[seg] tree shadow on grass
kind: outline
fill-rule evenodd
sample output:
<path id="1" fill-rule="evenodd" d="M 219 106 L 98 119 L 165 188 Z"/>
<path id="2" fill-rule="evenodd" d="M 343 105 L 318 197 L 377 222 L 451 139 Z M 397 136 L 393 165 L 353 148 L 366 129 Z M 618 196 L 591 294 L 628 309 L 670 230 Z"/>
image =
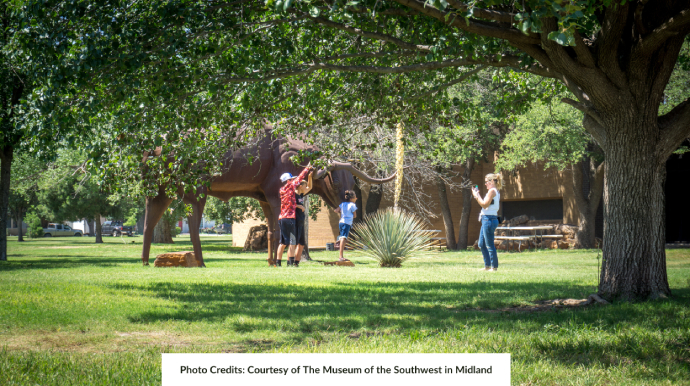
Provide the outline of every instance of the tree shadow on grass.
<path id="1" fill-rule="evenodd" d="M 53 255 L 49 258 L 33 258 L 28 254 L 15 254 L 9 256 L 11 260 L 0 262 L 0 272 L 36 269 L 71 269 L 85 267 L 111 267 L 134 264 L 138 266 L 142 265 L 140 257 L 109 257 L 86 255 Z M 213 263 L 242 262 L 246 262 L 252 260 L 259 262 L 265 262 L 265 257 L 256 256 L 256 259 L 240 258 L 219 258 L 215 257 L 205 258 L 204 260 L 208 267 L 213 268 Z M 152 268 L 155 257 L 151 257 L 150 266 Z M 21 257 L 23 260 L 12 260 L 11 257 Z"/>
<path id="2" fill-rule="evenodd" d="M 607 306 L 594 305 L 575 308 L 559 308 L 538 312 L 487 312 L 487 309 L 498 309 L 512 306 L 516 298 L 542 300 L 573 297 L 592 288 L 559 282 L 525 283 L 496 283 L 490 282 L 456 283 L 414 282 L 402 283 L 336 283 L 326 286 L 295 286 L 279 284 L 229 284 L 157 282 L 138 284 L 115 284 L 114 289 L 174 301 L 174 306 L 157 308 L 129 316 L 131 323 L 144 324 L 175 321 L 215 323 L 242 333 L 282 331 L 284 343 L 299 344 L 315 333 L 334 331 L 347 333 L 375 331 L 412 338 L 422 330 L 424 338 L 434 339 L 434 334 L 455 333 L 458 340 L 469 339 L 490 330 L 493 336 L 513 336 L 517 325 L 527 334 L 537 333 L 530 343 L 543 357 L 574 365 L 602 364 L 613 367 L 627 361 L 658 361 L 658 357 L 685 366 L 687 361 L 682 354 L 690 340 L 686 335 L 670 342 L 648 334 L 642 334 L 644 341 L 628 330 L 619 331 L 621 324 L 649 329 L 649 318 L 668 312 L 667 317 L 657 318 L 653 329 L 683 329 L 687 323 L 674 317 L 679 307 L 687 309 L 690 305 L 690 290 L 677 290 L 674 299 L 639 306 L 629 303 Z M 596 334 L 581 334 L 592 329 L 606 330 L 608 338 L 600 340 Z M 475 329 L 474 334 L 463 335 L 463 329 Z M 546 339 L 540 333 L 553 336 Z"/>
<path id="3" fill-rule="evenodd" d="M 174 305 L 152 309 L 128 316 L 130 321 L 137 324 L 151 324 L 161 322 L 209 322 L 242 333 L 283 332 L 277 344 L 299 344 L 309 341 L 313 335 L 328 331 L 348 334 L 357 339 L 363 335 L 393 334 L 393 339 L 436 339 L 437 335 L 451 334 L 451 339 L 464 340 L 487 336 L 499 337 L 497 343 L 488 342 L 487 350 L 511 351 L 511 345 L 498 350 L 492 344 L 527 344 L 539 357 L 522 357 L 527 363 L 543 358 L 577 366 L 598 364 L 607 367 L 638 361 L 650 367 L 672 362 L 682 367 L 687 365 L 687 358 L 683 357 L 690 339 L 687 335 L 674 340 L 643 333 L 641 338 L 629 329 L 619 330 L 621 325 L 642 326 L 641 330 L 685 329 L 687 324 L 677 318 L 677 311 L 690 306 L 690 291 L 685 289 L 676 291 L 674 299 L 639 306 L 631 303 L 607 306 L 594 305 L 569 309 L 561 308 L 538 312 L 487 312 L 486 309 L 497 309 L 512 306 L 516 298 L 542 300 L 573 297 L 592 288 L 559 282 L 523 283 L 494 283 L 490 282 L 456 283 L 415 282 L 401 283 L 335 283 L 325 286 L 293 286 L 286 284 L 230 284 L 156 282 L 152 283 L 112 285 L 117 291 L 138 292 L 142 296 L 174 301 Z M 527 341 L 515 336 L 516 325 L 525 336 L 534 333 Z M 590 329 L 601 329 L 608 336 L 602 339 Z M 667 313 L 657 320 L 651 328 L 649 319 Z M 503 343 L 499 339 L 503 336 L 510 337 Z"/>
<path id="4" fill-rule="evenodd" d="M 565 283 L 550 282 L 532 283 L 496 283 L 490 282 L 458 283 L 360 283 L 352 284 L 334 283 L 328 286 L 296 286 L 277 284 L 266 285 L 156 282 L 139 284 L 115 284 L 114 289 L 138 292 L 163 299 L 174 299 L 180 307 L 173 309 L 159 309 L 130 316 L 132 322 L 145 323 L 172 320 L 218 322 L 245 317 L 252 320 L 247 326 L 238 321 L 234 324 L 245 332 L 272 328 L 274 322 L 288 320 L 299 329 L 309 331 L 324 328 L 351 330 L 380 327 L 394 329 L 444 328 L 477 319 L 496 322 L 500 326 L 503 320 L 511 320 L 555 322 L 567 317 L 560 314 L 578 312 L 581 317 L 595 321 L 603 314 L 616 316 L 616 321 L 644 321 L 645 317 L 614 306 L 604 308 L 595 305 L 576 308 L 555 308 L 547 312 L 485 312 L 491 310 L 515 306 L 515 299 L 527 299 L 544 300 L 556 298 L 578 297 L 579 293 L 587 293 L 592 288 Z M 668 301 L 690 306 L 690 291 L 678 290 L 674 299 Z"/>
<path id="5" fill-rule="evenodd" d="M 84 255 L 79 255 L 57 256 L 47 259 L 37 259 L 11 260 L 0 263 L 0 272 L 4 272 L 20 270 L 45 269 L 69 269 L 83 267 L 91 267 L 95 266 L 102 267 L 112 267 L 124 264 L 132 263 L 136 259 L 132 258 L 99 257 Z"/>

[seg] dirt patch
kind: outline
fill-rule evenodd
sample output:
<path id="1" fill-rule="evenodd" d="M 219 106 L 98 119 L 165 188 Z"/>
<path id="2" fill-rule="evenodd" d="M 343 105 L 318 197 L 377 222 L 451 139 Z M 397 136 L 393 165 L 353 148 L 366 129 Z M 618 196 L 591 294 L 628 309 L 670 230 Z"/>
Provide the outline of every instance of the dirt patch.
<path id="1" fill-rule="evenodd" d="M 349 338 L 354 339 L 358 339 L 363 336 L 368 337 L 374 336 L 377 335 L 384 335 L 384 333 L 382 332 L 370 332 L 366 331 L 368 332 L 355 332 L 348 335 Z"/>
<path id="2" fill-rule="evenodd" d="M 264 351 L 272 347 L 275 343 L 275 341 L 271 340 L 257 339 L 259 340 L 249 340 L 238 344 L 234 344 L 229 348 L 221 351 L 224 353 L 244 353 L 249 352 Z"/>
<path id="3" fill-rule="evenodd" d="M 162 332 L 133 332 L 91 333 L 83 331 L 79 333 L 59 331 L 38 331 L 32 334 L 7 336 L 3 336 L 5 347 L 10 350 L 27 351 L 35 350 L 46 351 L 52 350 L 66 352 L 88 353 L 95 352 L 115 352 L 128 351 L 138 347 L 177 347 L 182 346 L 186 347 L 192 345 L 192 339 L 186 339 L 174 333 Z"/>
<path id="4" fill-rule="evenodd" d="M 587 299 L 558 299 L 541 301 L 534 304 L 496 309 L 480 309 L 475 311 L 491 313 L 514 312 L 536 312 L 547 311 L 556 309 L 573 308 L 588 306 L 594 304 L 610 304 L 595 294 L 591 294 Z M 470 309 L 465 311 L 471 311 Z"/>

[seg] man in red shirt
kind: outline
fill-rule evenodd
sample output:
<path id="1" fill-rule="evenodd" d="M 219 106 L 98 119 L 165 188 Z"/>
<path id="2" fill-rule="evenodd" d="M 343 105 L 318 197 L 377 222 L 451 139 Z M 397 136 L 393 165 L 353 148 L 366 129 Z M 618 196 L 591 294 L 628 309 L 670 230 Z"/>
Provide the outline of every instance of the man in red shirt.
<path id="1" fill-rule="evenodd" d="M 276 265 L 281 266 L 283 252 L 286 246 L 289 246 L 288 253 L 288 259 L 294 259 L 295 250 L 297 242 L 296 237 L 296 226 L 295 213 L 296 209 L 295 192 L 298 186 L 313 169 L 311 166 L 307 166 L 297 177 L 293 177 L 290 173 L 283 173 L 280 178 L 284 185 L 280 188 L 281 206 L 281 210 L 278 223 L 280 231 L 280 243 L 278 249 Z"/>

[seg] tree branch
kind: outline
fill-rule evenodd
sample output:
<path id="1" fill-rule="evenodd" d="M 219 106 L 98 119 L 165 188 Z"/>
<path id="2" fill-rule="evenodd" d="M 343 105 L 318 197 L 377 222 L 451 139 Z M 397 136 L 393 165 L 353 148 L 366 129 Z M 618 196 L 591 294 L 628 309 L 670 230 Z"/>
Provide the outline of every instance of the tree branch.
<path id="1" fill-rule="evenodd" d="M 396 57 L 413 56 L 418 54 L 414 51 L 379 51 L 381 52 L 361 53 L 357 53 L 338 55 L 326 57 L 317 60 L 322 61 L 329 61 L 346 59 L 359 58 L 376 58 L 383 57 L 391 55 L 395 55 Z"/>
<path id="2" fill-rule="evenodd" d="M 578 102 L 568 98 L 562 98 L 561 101 L 572 106 L 581 111 L 595 120 L 599 125 L 604 126 L 604 122 L 598 112 L 591 106 L 587 104 Z"/>
<path id="3" fill-rule="evenodd" d="M 467 5 L 457 0 L 449 0 L 448 2 L 452 7 L 461 11 L 467 11 L 471 9 L 473 15 L 479 18 L 500 22 L 512 24 L 515 20 L 515 14 L 513 13 L 484 9 L 475 7 L 471 8 Z"/>
<path id="4" fill-rule="evenodd" d="M 647 4 L 648 0 L 640 0 L 637 4 L 634 14 L 635 27 L 637 30 L 637 35 L 639 36 L 646 35 L 648 32 L 642 20 L 642 16 L 644 9 L 645 5 Z"/>
<path id="5" fill-rule="evenodd" d="M 431 47 L 430 45 L 419 45 L 406 42 L 393 36 L 376 32 L 366 31 L 329 20 L 322 17 L 310 17 L 308 18 L 316 23 L 347 32 L 351 34 L 358 35 L 367 38 L 388 42 L 402 48 L 406 49 L 426 52 L 430 51 Z"/>
<path id="6" fill-rule="evenodd" d="M 574 35 L 576 44 L 574 48 L 576 53 L 578 62 L 584 66 L 590 68 L 595 68 L 596 64 L 593 56 L 589 48 L 582 37 L 576 29 Z"/>
<path id="7" fill-rule="evenodd" d="M 598 58 L 597 62 L 604 73 L 617 88 L 621 89 L 625 89 L 627 83 L 625 75 L 620 67 L 618 49 L 625 28 L 629 4 L 621 5 L 615 7 L 611 6 L 606 8 L 601 29 L 597 36 L 596 41 Z"/>
<path id="8" fill-rule="evenodd" d="M 600 147 L 604 148 L 606 144 L 606 132 L 604 126 L 600 125 L 593 117 L 588 114 L 584 114 L 583 121 L 583 126 L 587 132 L 591 134 L 594 139 Z"/>
<path id="9" fill-rule="evenodd" d="M 593 210 L 596 211 L 599 205 L 602 196 L 603 188 L 603 183 L 605 171 L 605 165 L 606 161 L 602 161 L 594 170 L 593 176 L 591 176 L 590 189 L 589 200 Z M 594 161 L 592 158 L 590 161 L 593 165 Z"/>
<path id="10" fill-rule="evenodd" d="M 476 74 L 486 68 L 486 65 L 482 65 L 477 68 L 467 72 L 462 75 L 458 78 L 452 81 L 435 87 L 431 90 L 425 93 L 421 94 L 408 98 L 402 101 L 409 101 L 419 99 L 433 94 L 441 91 L 456 84 L 460 83 L 468 78 L 473 75 Z"/>
<path id="11" fill-rule="evenodd" d="M 512 43 L 531 44 L 541 44 L 538 38 L 527 36 L 516 29 L 502 27 L 496 24 L 479 23 L 472 19 L 467 22 L 464 18 L 460 18 L 449 12 L 442 12 L 435 8 L 429 6 L 425 3 L 418 0 L 394 0 L 398 3 L 418 11 L 421 13 L 464 31 L 474 33 L 478 35 L 507 40 Z"/>
<path id="12" fill-rule="evenodd" d="M 658 145 L 658 150 L 663 160 L 667 159 L 676 149 L 682 142 L 690 136 L 690 97 L 666 114 L 658 118 L 658 122 L 661 132 L 661 138 Z"/>
<path id="13" fill-rule="evenodd" d="M 584 88 L 588 89 L 588 93 L 591 95 L 603 89 L 605 95 L 616 91 L 615 87 L 607 78 L 604 73 L 594 66 L 593 59 L 587 48 L 583 47 L 584 43 L 580 37 L 579 42 L 582 59 L 591 61 L 592 67 L 586 67 L 572 57 L 563 46 L 552 40 L 548 39 L 548 34 L 558 29 L 556 18 L 542 18 L 543 30 L 541 34 L 542 46 L 548 56 L 554 64 L 556 70 L 564 74 L 575 81 L 580 89 Z M 597 99 L 604 100 L 604 103 L 609 103 L 604 96 Z M 595 88 L 590 86 L 595 84 Z"/>
<path id="14" fill-rule="evenodd" d="M 690 25 L 690 8 L 686 8 L 672 17 L 645 37 L 641 39 L 638 45 L 640 51 L 642 55 L 648 55 L 652 53 L 665 43 L 666 40 L 674 36 L 678 35 L 683 28 Z"/>

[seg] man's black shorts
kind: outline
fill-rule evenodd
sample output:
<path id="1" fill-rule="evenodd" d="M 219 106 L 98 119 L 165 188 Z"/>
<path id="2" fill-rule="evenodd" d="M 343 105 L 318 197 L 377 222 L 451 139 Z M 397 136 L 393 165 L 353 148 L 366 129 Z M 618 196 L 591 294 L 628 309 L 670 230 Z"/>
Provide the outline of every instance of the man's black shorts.
<path id="1" fill-rule="evenodd" d="M 297 245 L 306 245 L 305 238 L 305 229 L 304 227 L 305 223 L 304 219 L 297 219 L 296 222 L 296 239 Z"/>
<path id="2" fill-rule="evenodd" d="M 296 237 L 296 220 L 293 218 L 285 218 L 279 220 L 280 238 L 280 244 L 287 245 L 296 245 L 297 238 Z"/>

